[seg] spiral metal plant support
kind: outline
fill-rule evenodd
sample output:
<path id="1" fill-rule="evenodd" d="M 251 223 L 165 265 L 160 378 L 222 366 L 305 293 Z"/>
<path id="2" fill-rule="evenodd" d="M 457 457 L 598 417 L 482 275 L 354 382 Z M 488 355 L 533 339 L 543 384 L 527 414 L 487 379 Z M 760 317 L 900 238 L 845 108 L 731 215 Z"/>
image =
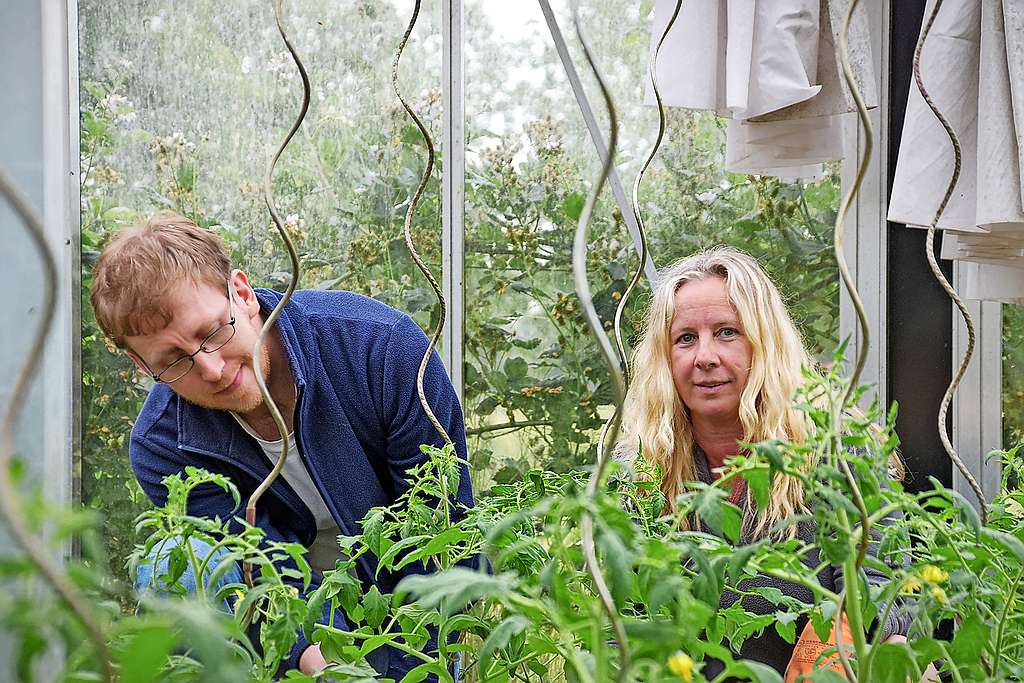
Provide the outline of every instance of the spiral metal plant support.
<path id="1" fill-rule="evenodd" d="M 832 417 L 833 430 L 836 436 L 835 453 L 839 456 L 842 452 L 841 422 L 846 403 L 857 385 L 865 365 L 870 344 L 869 322 L 860 296 L 844 255 L 845 219 L 854 198 L 858 195 L 869 164 L 873 146 L 873 130 L 866 105 L 851 68 L 848 39 L 852 17 L 860 0 L 850 0 L 839 37 L 840 59 L 844 78 L 857 108 L 859 122 L 864 132 L 864 145 L 854 181 L 840 203 L 834 228 L 834 252 L 839 271 L 854 307 L 861 336 L 857 360 L 846 387 L 836 404 Z M 849 485 L 861 520 L 861 536 L 856 563 L 858 570 L 862 567 L 867 555 L 870 541 L 869 515 L 858 485 L 845 458 L 837 457 L 840 466 Z"/>
<path id="2" fill-rule="evenodd" d="M 923 47 L 942 4 L 942 0 L 936 0 L 931 12 L 927 19 L 915 49 L 913 64 L 913 71 L 915 83 L 925 102 L 947 134 L 951 142 L 954 155 L 954 169 L 945 193 L 927 230 L 926 245 L 926 256 L 933 275 L 957 307 L 965 322 L 968 335 L 968 344 L 958 368 L 941 401 L 937 419 L 938 432 L 943 446 L 950 459 L 967 481 L 977 499 L 982 522 L 987 524 L 987 508 L 984 494 L 980 486 L 952 445 L 946 429 L 947 414 L 953 395 L 962 379 L 973 355 L 976 339 L 974 323 L 964 303 L 940 269 L 934 251 L 934 242 L 938 223 L 948 204 L 960 176 L 962 161 L 961 145 L 953 128 L 934 102 L 923 82 L 920 66 Z"/>
<path id="3" fill-rule="evenodd" d="M 420 402 L 426 414 L 447 445 L 453 444 L 451 438 L 434 413 L 426 398 L 424 387 L 424 379 L 427 366 L 441 336 L 447 315 L 447 305 L 440 286 L 420 256 L 415 246 L 411 231 L 414 214 L 432 173 L 435 160 L 435 154 L 433 142 L 424 124 L 404 98 L 398 85 L 398 67 L 409 38 L 417 22 L 422 0 L 416 0 L 410 21 L 402 38 L 393 60 L 391 78 L 394 91 L 405 111 L 415 124 L 423 138 L 427 151 L 426 165 L 419 184 L 409 202 L 404 223 L 404 236 L 406 245 L 414 261 L 429 283 L 439 303 L 439 319 L 419 366 L 417 377 L 417 389 Z"/>
<path id="4" fill-rule="evenodd" d="M 267 318 L 254 345 L 253 356 L 253 367 L 260 392 L 280 434 L 282 442 L 282 451 L 273 469 L 249 498 L 246 509 L 246 522 L 251 525 L 256 525 L 256 506 L 259 500 L 279 476 L 285 465 L 290 449 L 287 425 L 266 384 L 260 361 L 265 341 L 284 308 L 290 300 L 299 282 L 301 268 L 295 247 L 278 213 L 273 191 L 273 174 L 276 163 L 302 123 L 309 108 L 311 89 L 307 72 L 295 48 L 290 41 L 283 24 L 281 0 L 272 0 L 277 28 L 301 76 L 303 88 L 303 93 L 300 111 L 293 124 L 267 165 L 263 181 L 265 203 L 288 252 L 292 269 L 292 276 L 284 295 Z M 246 585 L 253 586 L 252 565 L 246 561 L 243 566 Z"/>
<path id="5" fill-rule="evenodd" d="M 659 125 L 657 135 L 651 150 L 635 177 L 632 189 L 631 206 L 636 222 L 640 240 L 640 263 L 624 292 L 616 308 L 613 325 L 617 349 L 622 363 L 624 378 L 624 393 L 628 392 L 631 380 L 631 369 L 626 352 L 621 330 L 622 318 L 626 305 L 643 274 L 643 269 L 648 257 L 649 247 L 646 234 L 646 229 L 639 203 L 639 191 L 645 173 L 659 151 L 665 137 L 666 125 L 666 112 L 658 82 L 657 71 L 657 63 L 663 43 L 676 22 L 682 8 L 683 0 L 677 0 L 672 14 L 656 45 L 655 49 L 649 61 L 649 71 L 659 116 Z M 656 286 L 653 281 L 650 286 Z"/>
<path id="6" fill-rule="evenodd" d="M 585 57 L 602 93 L 609 116 L 610 127 L 607 153 L 603 159 L 580 216 L 573 243 L 572 261 L 575 287 L 586 321 L 597 341 L 611 376 L 616 410 L 603 427 L 597 446 L 597 462 L 586 488 L 586 496 L 593 498 L 603 478 L 618 431 L 625 392 L 625 379 L 618 357 L 595 309 L 587 277 L 587 255 L 589 223 L 598 198 L 612 166 L 618 140 L 618 117 L 612 98 L 583 33 L 577 2 L 572 2 L 572 12 L 574 27 Z M 612 626 L 618 646 L 620 663 L 617 681 L 621 683 L 628 679 L 631 655 L 623 621 L 617 610 L 598 562 L 595 546 L 593 520 L 588 511 L 581 516 L 581 544 L 586 565 L 604 610 Z"/>
<path id="7" fill-rule="evenodd" d="M 95 650 L 100 663 L 102 679 L 108 683 L 114 681 L 114 673 L 104 635 L 99 625 L 90 614 L 83 598 L 71 583 L 50 561 L 46 554 L 45 545 L 33 537 L 19 509 L 17 493 L 11 475 L 12 454 L 14 447 L 14 431 L 22 406 L 26 403 L 32 380 L 41 360 L 46 339 L 52 326 L 56 306 L 57 273 L 54 257 L 46 241 L 42 223 L 29 201 L 18 189 L 4 171 L 0 168 L 0 191 L 25 227 L 42 262 L 44 283 L 41 317 L 34 336 L 31 348 L 19 371 L 0 429 L 0 510 L 14 539 L 44 579 L 80 622 Z"/>

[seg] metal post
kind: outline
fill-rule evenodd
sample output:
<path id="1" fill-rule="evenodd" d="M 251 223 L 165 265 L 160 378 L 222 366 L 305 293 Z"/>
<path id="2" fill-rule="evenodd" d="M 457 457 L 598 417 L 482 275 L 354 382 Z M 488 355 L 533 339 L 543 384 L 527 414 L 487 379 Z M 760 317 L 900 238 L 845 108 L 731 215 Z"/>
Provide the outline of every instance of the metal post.
<path id="1" fill-rule="evenodd" d="M 875 74 L 878 79 L 879 106 L 869 113 L 875 133 L 874 151 L 860 192 L 850 210 L 848 225 L 852 226 L 853 237 L 845 242 L 845 254 L 864 304 L 869 323 L 870 346 L 861 382 L 874 385 L 881 403 L 885 406 L 887 385 L 885 357 L 887 326 L 887 310 L 885 294 L 887 290 L 887 237 L 888 119 L 889 75 L 887 70 L 889 46 L 889 0 L 868 4 L 867 12 L 871 35 L 879 38 L 871 42 Z M 847 114 L 844 123 L 844 144 L 845 156 L 841 168 L 843 190 L 853 180 L 864 141 L 863 134 L 855 114 Z M 839 340 L 852 337 L 846 358 L 856 358 L 863 343 L 853 307 L 845 289 L 841 288 L 839 298 Z M 863 407 L 867 408 L 876 393 L 869 391 L 863 400 Z"/>
<path id="2" fill-rule="evenodd" d="M 570 55 L 565 41 L 548 0 L 538 0 L 543 14 L 556 48 L 588 129 L 599 159 L 605 156 L 607 147 L 590 104 Z M 641 252 L 640 232 L 628 198 L 614 166 L 610 170 L 608 181 L 620 211 L 629 231 L 638 254 Z M 642 265 L 649 284 L 653 285 L 657 278 L 657 274 L 652 258 L 648 255 L 647 261 Z"/>
<path id="3" fill-rule="evenodd" d="M 79 189 L 79 134 L 77 26 L 77 3 L 53 0 L 41 4 L 42 35 L 43 199 L 43 220 L 60 272 L 58 311 L 48 344 L 48 359 L 43 368 L 44 420 L 43 487 L 49 499 L 69 505 L 76 496 L 72 476 L 74 455 L 79 452 L 80 438 L 81 369 L 80 360 L 80 269 L 79 238 L 80 222 Z"/>
<path id="4" fill-rule="evenodd" d="M 976 344 L 972 360 L 963 379 L 954 396 L 951 410 L 953 417 L 952 443 L 971 473 L 980 484 L 987 499 L 991 500 L 998 491 L 1000 486 L 1001 468 L 997 461 L 986 462 L 985 456 L 991 451 L 1002 447 L 1002 377 L 1001 354 L 1002 311 L 1000 302 L 967 301 L 967 306 L 975 324 Z M 953 366 L 958 367 L 968 341 L 966 326 L 958 311 L 953 311 Z M 962 474 L 954 467 L 952 473 L 954 488 L 973 501 L 974 495 Z M 953 285 L 959 290 L 961 286 L 961 269 L 955 261 Z"/>
<path id="5" fill-rule="evenodd" d="M 463 393 L 464 275 L 465 91 L 465 81 L 463 57 L 464 23 L 462 0 L 442 0 L 442 85 L 444 116 L 442 163 L 442 290 L 448 305 L 448 315 L 442 334 L 440 355 L 461 401 Z"/>

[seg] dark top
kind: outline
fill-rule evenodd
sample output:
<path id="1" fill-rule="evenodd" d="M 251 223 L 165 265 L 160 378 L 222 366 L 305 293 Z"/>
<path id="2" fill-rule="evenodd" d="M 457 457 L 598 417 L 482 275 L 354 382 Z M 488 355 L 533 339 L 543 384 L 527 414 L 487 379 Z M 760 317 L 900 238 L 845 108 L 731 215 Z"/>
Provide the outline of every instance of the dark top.
<path id="1" fill-rule="evenodd" d="M 408 487 L 407 470 L 425 460 L 420 444 L 444 445 L 422 408 L 416 386 L 418 367 L 429 341 L 410 317 L 367 297 L 343 291 L 297 291 L 276 322 L 297 387 L 294 428 L 296 451 L 288 457 L 300 457 L 343 535 L 360 534 L 360 521 L 372 507 L 391 505 Z M 242 506 L 236 507 L 230 495 L 214 485 L 199 486 L 189 497 L 189 515 L 227 520 L 244 515 L 244 503 L 272 469 L 261 449 L 228 412 L 202 408 L 179 398 L 166 384 L 154 384 L 132 431 L 129 449 L 131 466 L 146 495 L 158 506 L 168 499 L 163 477 L 181 474 L 188 465 L 227 475 L 241 492 Z M 281 476 L 258 504 L 257 524 L 270 539 L 310 545 L 318 533 L 312 512 Z M 457 501 L 466 506 L 474 505 L 467 465 L 464 424 L 460 403 L 436 353 L 428 364 L 424 382 L 427 401 L 452 439 L 463 462 Z M 381 593 L 390 593 L 403 574 L 418 571 L 411 564 L 398 575 L 376 574 L 376 560 L 368 553 L 358 560 L 357 573 L 365 589 L 376 583 Z M 397 680 L 420 662 L 393 650 L 387 674 Z M 268 313 L 281 299 L 280 292 L 256 289 L 261 308 Z M 294 668 L 307 643 L 302 633 L 285 666 Z M 315 574 L 309 592 L 317 588 L 322 578 Z M 334 624 L 345 625 L 344 614 L 337 613 Z M 329 617 L 327 603 L 321 624 Z"/>
<path id="2" fill-rule="evenodd" d="M 768 625 L 761 634 L 752 636 L 745 641 L 737 654 L 739 658 L 756 661 L 771 666 L 783 675 L 791 657 L 794 646 L 781 637 L 772 625 Z M 738 587 L 745 592 L 755 588 L 769 587 L 778 589 L 784 594 L 806 604 L 812 604 L 814 600 L 811 591 L 802 586 L 768 576 L 757 576 L 742 581 Z M 891 609 L 885 623 L 878 626 L 882 629 L 882 640 L 894 634 L 906 634 L 910 621 L 910 614 L 904 609 Z M 742 605 L 746 611 L 759 615 L 773 614 L 783 608 L 758 595 L 745 595 L 742 600 Z M 827 565 L 817 575 L 819 583 L 828 590 L 838 593 L 843 589 L 842 567 Z M 695 467 L 699 479 L 707 484 L 713 481 L 704 452 L 697 446 L 694 452 Z M 812 519 L 798 523 L 796 538 L 805 543 L 814 544 L 816 524 Z M 720 661 L 708 658 L 702 674 L 710 680 L 721 673 L 724 667 Z M 885 583 L 890 579 L 876 569 L 866 566 L 864 570 L 869 584 L 878 586 Z M 806 567 L 813 569 L 821 563 L 820 551 L 813 546 L 801 559 Z M 727 590 L 721 595 L 720 608 L 726 608 L 735 604 L 739 596 L 733 591 Z M 880 532 L 876 529 L 871 530 L 874 541 L 869 547 L 870 554 L 876 556 Z M 796 633 L 798 637 L 808 620 L 802 616 L 796 623 Z M 754 542 L 749 530 L 745 530 L 741 538 L 742 545 Z M 894 518 L 889 517 L 882 524 L 892 524 Z"/>

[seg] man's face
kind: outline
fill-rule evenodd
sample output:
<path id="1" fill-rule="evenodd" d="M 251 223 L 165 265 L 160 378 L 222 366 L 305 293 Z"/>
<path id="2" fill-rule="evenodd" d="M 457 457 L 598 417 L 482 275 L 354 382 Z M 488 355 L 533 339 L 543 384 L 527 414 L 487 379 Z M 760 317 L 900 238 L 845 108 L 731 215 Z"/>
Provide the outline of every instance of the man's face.
<path id="1" fill-rule="evenodd" d="M 252 350 L 262 324 L 257 300 L 243 272 L 237 270 L 232 273 L 228 288 L 234 293 L 235 334 L 224 346 L 213 352 L 200 352 L 194 356 L 194 365 L 188 374 L 168 385 L 181 397 L 202 407 L 248 413 L 260 406 L 262 401 L 253 368 Z M 229 305 L 226 288 L 202 283 L 183 282 L 167 293 L 166 304 L 172 315 L 169 325 L 150 333 L 125 338 L 130 354 L 154 373 L 159 373 L 176 360 L 195 352 L 209 334 L 229 320 Z M 261 362 L 264 374 L 269 380 L 270 366 L 269 353 L 264 345 Z"/>

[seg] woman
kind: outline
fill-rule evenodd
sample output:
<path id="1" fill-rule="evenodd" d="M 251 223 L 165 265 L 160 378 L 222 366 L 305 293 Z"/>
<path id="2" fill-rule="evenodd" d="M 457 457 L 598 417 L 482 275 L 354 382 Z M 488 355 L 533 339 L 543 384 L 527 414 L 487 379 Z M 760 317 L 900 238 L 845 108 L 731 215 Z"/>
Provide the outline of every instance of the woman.
<path id="1" fill-rule="evenodd" d="M 662 472 L 661 488 L 669 511 L 676 511 L 676 499 L 689 481 L 713 482 L 726 459 L 741 452 L 740 444 L 778 438 L 801 443 L 807 435 L 803 414 L 794 407 L 794 396 L 804 380 L 802 368 L 814 366 L 774 284 L 754 259 L 735 249 L 720 247 L 680 260 L 664 272 L 654 292 L 647 318 L 646 332 L 632 359 L 634 377 L 624 411 L 625 442 L 620 452 L 635 454 L 641 443 L 644 458 Z M 746 509 L 743 543 L 765 537 L 778 522 L 804 509 L 803 490 L 797 478 L 779 476 L 773 484 L 767 507 L 759 514 L 748 501 L 742 480 L 735 480 L 731 499 Z M 758 637 L 747 639 L 738 654 L 741 658 L 760 661 L 783 673 L 794 650 L 770 626 Z M 751 588 L 774 587 L 805 603 L 813 602 L 809 589 L 765 576 L 743 582 L 745 610 L 759 614 L 774 614 L 778 607 L 761 597 L 748 595 Z M 901 610 L 893 610 L 882 627 L 884 639 L 901 639 L 910 618 Z M 828 590 L 841 591 L 841 572 L 826 565 L 817 578 Z M 814 542 L 814 521 L 806 521 L 789 528 L 792 535 L 808 543 Z M 720 673 L 722 664 L 709 660 L 703 673 L 709 680 Z M 878 584 L 887 580 L 883 573 L 865 568 L 870 582 Z M 821 564 L 817 550 L 803 556 L 808 568 Z M 733 604 L 739 596 L 727 590 L 720 601 L 723 608 Z"/>

